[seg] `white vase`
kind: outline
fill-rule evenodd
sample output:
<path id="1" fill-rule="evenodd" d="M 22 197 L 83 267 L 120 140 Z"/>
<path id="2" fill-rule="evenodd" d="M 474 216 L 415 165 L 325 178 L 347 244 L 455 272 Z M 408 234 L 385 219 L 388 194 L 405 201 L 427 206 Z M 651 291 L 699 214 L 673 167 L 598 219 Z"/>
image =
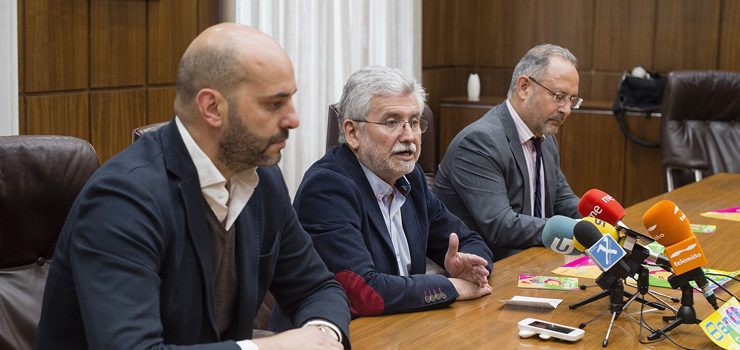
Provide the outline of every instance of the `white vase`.
<path id="1" fill-rule="evenodd" d="M 468 99 L 474 101 L 478 101 L 480 96 L 480 82 L 478 74 L 473 73 L 469 75 L 467 83 L 467 91 Z"/>

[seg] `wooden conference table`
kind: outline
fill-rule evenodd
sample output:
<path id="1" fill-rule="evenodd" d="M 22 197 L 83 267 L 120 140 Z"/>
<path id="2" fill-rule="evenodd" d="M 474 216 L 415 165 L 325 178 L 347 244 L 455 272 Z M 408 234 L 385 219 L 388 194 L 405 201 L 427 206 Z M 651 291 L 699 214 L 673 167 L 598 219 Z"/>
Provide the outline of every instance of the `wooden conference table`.
<path id="1" fill-rule="evenodd" d="M 476 300 L 455 302 L 452 306 L 437 310 L 386 316 L 357 318 L 350 324 L 353 349 L 593 349 L 600 348 L 609 322 L 608 297 L 571 311 L 567 306 L 599 292 L 600 288 L 595 286 L 583 291 L 557 291 L 517 288 L 517 282 L 519 273 L 538 275 L 552 275 L 552 270 L 573 259 L 556 253 L 544 247 L 530 249 L 497 262 L 491 282 L 493 294 Z M 644 233 L 641 216 L 651 206 L 662 199 L 671 199 L 683 210 L 691 222 L 716 225 L 716 234 L 696 234 L 710 263 L 709 267 L 727 271 L 740 269 L 740 240 L 740 222 L 707 218 L 698 215 L 703 212 L 740 205 L 740 174 L 717 174 L 701 181 L 652 198 L 629 207 L 623 223 Z M 540 340 L 537 336 L 521 340 L 518 334 L 517 322 L 529 316 L 575 327 L 580 323 L 600 315 L 604 314 L 588 325 L 583 340 L 573 343 Z M 636 349 L 678 348 L 666 339 L 647 345 L 640 344 L 638 337 L 641 326 L 621 314 L 616 320 L 609 339 L 608 349 Z M 682 325 L 667 333 L 682 345 L 694 349 L 716 348 L 697 325 Z M 500 301 L 509 299 L 515 295 L 565 299 L 555 310 L 505 305 Z M 698 318 L 703 319 L 711 313 L 712 309 L 703 297 L 695 293 L 695 307 Z M 669 311 L 645 313 L 646 322 L 657 329 L 667 325 L 660 316 L 669 315 Z M 633 303 L 624 311 L 639 319 L 640 304 Z M 736 295 L 740 292 L 740 283 L 730 282 L 725 286 Z M 680 297 L 680 291 L 651 287 L 652 289 Z M 592 279 L 578 279 L 583 284 L 594 284 Z M 727 300 L 727 294 L 718 290 L 717 296 Z M 650 333 L 643 329 L 642 340 Z M 635 291 L 630 287 L 625 287 L 625 291 Z M 674 307 L 679 308 L 679 303 L 671 303 Z"/>

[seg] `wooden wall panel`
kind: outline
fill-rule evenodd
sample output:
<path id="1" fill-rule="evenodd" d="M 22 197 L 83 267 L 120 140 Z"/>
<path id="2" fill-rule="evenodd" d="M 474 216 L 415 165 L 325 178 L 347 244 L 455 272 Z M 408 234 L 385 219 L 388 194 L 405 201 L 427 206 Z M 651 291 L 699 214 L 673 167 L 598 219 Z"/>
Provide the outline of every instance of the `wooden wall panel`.
<path id="1" fill-rule="evenodd" d="M 131 131 L 136 127 L 146 125 L 146 95 L 144 89 L 134 90 L 104 91 L 92 93 L 90 98 L 91 132 L 91 142 L 95 148 L 102 162 L 106 161 L 129 145 L 131 141 Z"/>
<path id="2" fill-rule="evenodd" d="M 162 88 L 151 88 L 147 89 L 147 108 L 146 123 L 149 124 L 160 122 L 169 121 L 174 114 L 173 105 L 176 91 L 175 87 L 166 87 Z"/>
<path id="3" fill-rule="evenodd" d="M 660 148 L 649 148 L 641 146 L 629 140 L 626 145 L 626 158 L 628 166 L 625 170 L 624 176 L 625 182 L 625 188 L 624 199 L 619 201 L 625 206 L 629 206 L 643 200 L 660 194 L 666 191 L 662 165 L 660 161 L 662 159 Z M 628 115 L 626 118 L 628 125 L 635 135 L 645 140 L 654 141 L 660 140 L 660 125 L 661 119 L 656 117 L 647 118 L 639 115 Z"/>
<path id="4" fill-rule="evenodd" d="M 740 2 L 733 0 L 726 0 L 722 2 L 719 56 L 719 70 L 740 71 Z"/>
<path id="5" fill-rule="evenodd" d="M 658 0 L 654 54 L 655 58 L 654 66 L 656 70 L 665 72 L 675 70 L 700 69 L 716 69 L 718 60 L 719 25 L 720 21 L 720 0 Z"/>
<path id="6" fill-rule="evenodd" d="M 211 26 L 221 22 L 220 18 L 224 18 L 221 10 L 222 6 L 222 0 L 199 0 L 198 5 L 198 33 Z"/>
<path id="7" fill-rule="evenodd" d="M 64 135 L 77 137 L 83 139 L 88 140 L 90 136 L 89 130 L 88 105 L 88 93 L 76 93 L 74 94 L 59 94 L 43 96 L 32 96 L 26 97 L 26 115 L 25 126 L 26 134 L 50 135 Z"/>
<path id="8" fill-rule="evenodd" d="M 623 181 L 622 177 L 625 167 L 624 158 L 625 140 L 613 118 L 609 115 L 590 113 L 586 111 L 579 111 L 571 114 L 569 118 L 561 128 L 562 140 L 560 145 L 561 159 L 561 168 L 573 191 L 579 196 L 583 195 L 588 189 L 595 188 L 601 189 L 618 199 L 623 197 Z M 612 135 L 605 139 L 604 135 Z"/>
<path id="9" fill-rule="evenodd" d="M 457 65 L 474 65 L 476 61 L 476 51 L 479 46 L 478 33 L 476 26 L 476 15 L 478 0 L 459 1 L 455 0 L 432 0 L 424 3 L 422 7 L 422 25 L 425 29 L 422 34 L 422 67 L 431 67 Z M 439 42 L 445 42 L 449 45 L 438 45 Z"/>
<path id="10" fill-rule="evenodd" d="M 112 87 L 140 85 L 145 84 L 146 62 L 145 52 L 146 48 L 146 1 L 95 0 L 91 2 L 91 29 L 90 33 L 91 51 L 91 87 Z"/>
<path id="11" fill-rule="evenodd" d="M 21 97 L 18 99 L 19 107 L 19 134 L 23 134 L 26 129 L 26 112 L 25 114 L 26 107 L 25 102 L 25 98 Z"/>
<path id="12" fill-rule="evenodd" d="M 197 24 L 198 8 L 197 0 L 161 0 L 147 2 L 147 26 L 147 84 L 168 83 L 175 83 L 176 73 L 180 58 L 190 43 L 194 39 L 198 32 Z"/>
<path id="13" fill-rule="evenodd" d="M 426 69 L 422 71 L 422 84 L 428 95 L 427 102 L 435 115 L 439 114 L 439 106 L 441 98 L 447 96 L 457 96 L 466 95 L 466 85 L 467 77 L 471 71 L 469 68 L 459 67 L 455 68 L 446 68 Z"/>
<path id="14" fill-rule="evenodd" d="M 653 47 L 655 28 L 655 12 L 656 4 L 655 0 L 604 0 L 595 2 L 593 54 L 593 68 L 597 70 L 618 71 L 626 70 L 637 65 L 641 65 L 651 70 L 653 66 Z"/>
<path id="15" fill-rule="evenodd" d="M 612 101 L 616 98 L 617 94 L 618 85 L 624 72 L 598 72 L 580 72 L 582 78 L 583 80 L 583 76 L 589 76 L 590 84 L 590 89 L 585 89 L 583 85 L 578 89 L 581 96 L 587 96 L 588 99 L 593 100 L 597 100 Z"/>
<path id="16" fill-rule="evenodd" d="M 22 5 L 24 17 L 20 22 L 24 23 L 24 27 L 20 31 L 19 51 L 24 52 L 21 56 L 23 62 L 18 66 L 24 68 L 20 78 L 23 87 L 22 91 L 31 92 L 81 89 L 87 87 L 88 77 L 88 44 L 87 37 L 88 9 L 86 0 L 25 0 Z"/>
<path id="17" fill-rule="evenodd" d="M 591 69 L 591 51 L 593 35 L 593 0 L 568 0 L 564 1 L 524 0 L 516 1 L 497 0 L 493 1 L 481 1 L 477 13 L 478 33 L 489 33 L 478 40 L 478 64 L 492 67 L 513 66 L 533 46 L 547 42 L 567 47 L 580 61 L 579 65 L 583 69 Z M 457 41 L 463 38 L 452 38 Z"/>

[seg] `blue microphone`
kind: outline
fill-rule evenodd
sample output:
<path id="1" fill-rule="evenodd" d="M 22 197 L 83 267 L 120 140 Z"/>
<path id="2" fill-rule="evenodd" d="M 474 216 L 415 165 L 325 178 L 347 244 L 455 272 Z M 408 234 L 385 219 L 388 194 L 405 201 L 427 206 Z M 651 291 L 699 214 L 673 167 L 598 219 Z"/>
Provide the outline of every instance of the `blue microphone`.
<path id="1" fill-rule="evenodd" d="M 574 228 L 578 220 L 559 215 L 555 215 L 548 219 L 543 229 L 542 237 L 543 245 L 560 254 L 567 255 L 581 255 L 583 247 L 574 237 Z"/>

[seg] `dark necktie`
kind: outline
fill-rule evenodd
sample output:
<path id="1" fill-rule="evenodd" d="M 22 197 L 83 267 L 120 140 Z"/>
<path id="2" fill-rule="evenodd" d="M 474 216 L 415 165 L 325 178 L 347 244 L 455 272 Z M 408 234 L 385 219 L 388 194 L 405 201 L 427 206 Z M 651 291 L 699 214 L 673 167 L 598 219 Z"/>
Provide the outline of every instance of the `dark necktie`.
<path id="1" fill-rule="evenodd" d="M 542 164 L 541 139 L 534 136 L 531 140 L 535 148 L 536 154 L 536 161 L 534 181 L 535 181 L 534 198 L 534 217 L 543 217 L 541 210 L 541 202 L 542 196 L 541 194 L 540 175 Z"/>

